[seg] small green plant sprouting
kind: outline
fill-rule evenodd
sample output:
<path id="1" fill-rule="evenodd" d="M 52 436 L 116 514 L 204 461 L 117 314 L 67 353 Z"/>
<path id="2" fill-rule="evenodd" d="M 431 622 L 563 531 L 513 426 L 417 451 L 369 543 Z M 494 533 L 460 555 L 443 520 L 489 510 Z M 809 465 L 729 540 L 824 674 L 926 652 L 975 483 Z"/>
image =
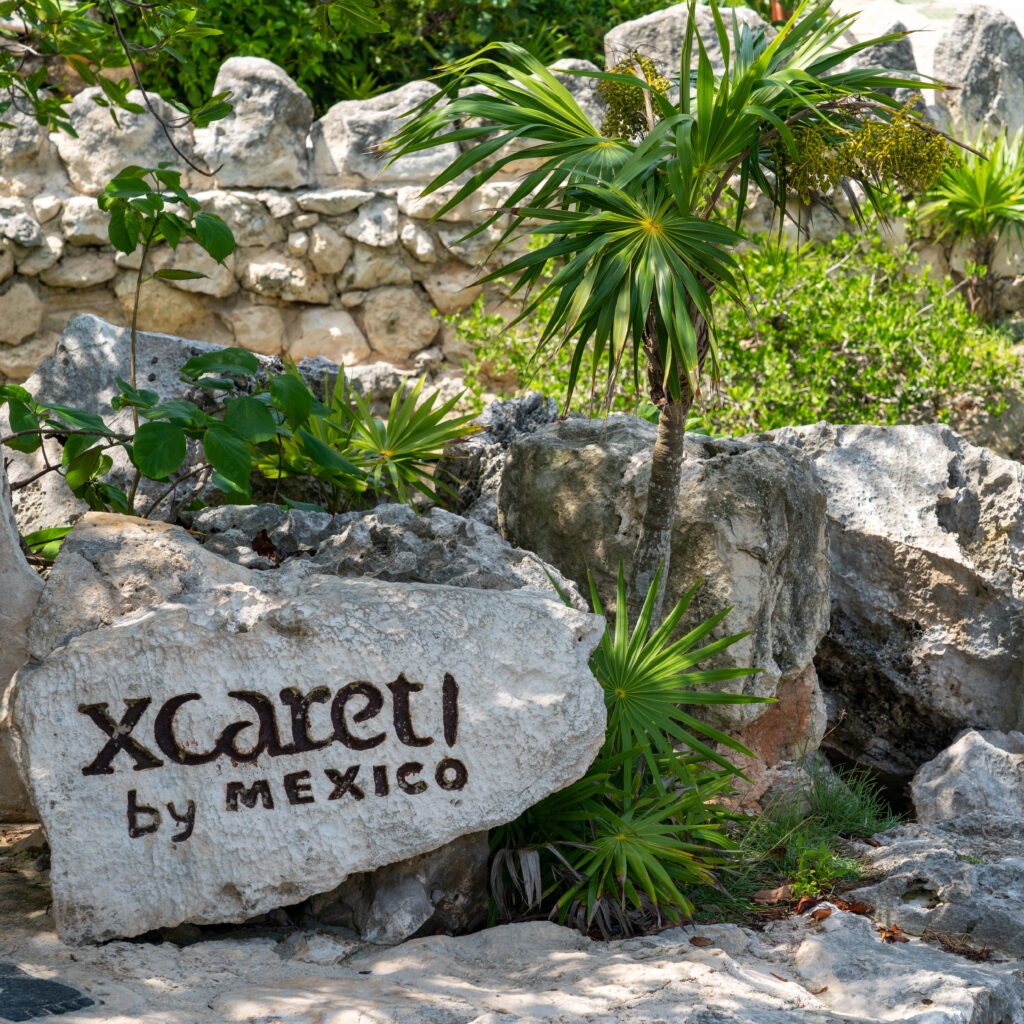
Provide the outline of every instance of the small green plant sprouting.
<path id="1" fill-rule="evenodd" d="M 971 150 L 959 152 L 945 168 L 939 181 L 929 193 L 921 212 L 924 220 L 932 223 L 938 228 L 938 238 L 966 245 L 973 265 L 966 268 L 966 293 L 969 307 L 984 320 L 993 320 L 997 310 L 996 296 L 999 279 L 993 267 L 998 245 L 1008 237 L 1020 242 L 1024 241 L 1024 143 L 1020 132 L 1011 141 L 1005 132 L 987 144 L 982 135 L 975 142 L 984 153 Z"/>
<path id="2" fill-rule="evenodd" d="M 493 832 L 492 891 L 498 918 L 540 907 L 585 932 L 595 925 L 605 936 L 631 933 L 641 921 L 665 918 L 676 920 L 694 908 L 685 893 L 689 886 L 714 884 L 717 869 L 729 862 L 734 848 L 724 827 L 731 814 L 714 799 L 727 793 L 738 771 L 711 743 L 745 754 L 742 745 L 685 711 L 684 707 L 759 702 L 765 698 L 706 690 L 706 685 L 749 676 L 759 670 L 746 668 L 697 669 L 698 664 L 730 647 L 746 633 L 706 642 L 728 611 L 718 613 L 672 642 L 697 588 L 696 584 L 679 602 L 657 630 L 650 633 L 658 580 L 654 581 L 632 632 L 629 628 L 625 578 L 619 566 L 614 628 L 608 627 L 590 665 L 604 691 L 608 717 L 605 741 L 594 764 L 582 779 L 529 809 L 516 821 Z M 591 582 L 593 609 L 604 612 Z"/>

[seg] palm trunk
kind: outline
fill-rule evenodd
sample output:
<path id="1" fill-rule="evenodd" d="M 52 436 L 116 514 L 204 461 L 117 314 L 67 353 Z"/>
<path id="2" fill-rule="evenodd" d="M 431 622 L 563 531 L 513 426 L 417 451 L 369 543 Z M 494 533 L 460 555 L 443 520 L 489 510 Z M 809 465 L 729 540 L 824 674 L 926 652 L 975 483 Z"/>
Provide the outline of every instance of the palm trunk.
<path id="1" fill-rule="evenodd" d="M 645 331 L 644 348 L 648 364 L 648 380 L 651 399 L 660 411 L 657 435 L 653 451 L 648 497 L 631 571 L 628 599 L 630 622 L 635 624 L 658 569 L 663 568 L 651 620 L 652 630 L 662 622 L 662 608 L 667 579 L 670 571 L 671 541 L 685 452 L 686 422 L 695 397 L 684 373 L 680 375 L 681 401 L 673 401 L 663 388 L 664 373 L 659 354 L 656 319 L 652 308 Z M 708 350 L 708 326 L 696 311 L 691 309 L 698 338 L 698 362 L 701 370 Z"/>

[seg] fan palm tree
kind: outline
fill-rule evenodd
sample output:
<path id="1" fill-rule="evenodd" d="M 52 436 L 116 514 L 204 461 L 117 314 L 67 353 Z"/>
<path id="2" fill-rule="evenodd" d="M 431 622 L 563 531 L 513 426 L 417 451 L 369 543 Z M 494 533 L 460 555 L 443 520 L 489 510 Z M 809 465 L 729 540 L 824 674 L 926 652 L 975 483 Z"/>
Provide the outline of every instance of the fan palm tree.
<path id="1" fill-rule="evenodd" d="M 754 185 L 784 212 L 791 187 L 812 201 L 831 189 L 858 181 L 872 204 L 889 182 L 917 191 L 933 183 L 946 157 L 947 139 L 881 91 L 923 85 L 898 72 L 843 66 L 858 51 L 898 34 L 845 47 L 840 41 L 853 19 L 832 14 L 828 0 L 805 0 L 772 39 L 733 18 L 728 30 L 714 0 L 711 7 L 726 71 L 717 75 L 693 19 L 692 0 L 678 70 L 673 83 L 657 74 L 651 61 L 636 53 L 606 72 L 572 72 L 594 78 L 612 102 L 604 126 L 595 126 L 554 74 L 514 43 L 495 44 L 441 69 L 440 92 L 417 107 L 391 143 L 394 159 L 455 140 L 464 152 L 423 191 L 456 185 L 439 218 L 517 161 L 531 160 L 505 204 L 477 232 L 507 216 L 502 242 L 526 232 L 539 243 L 494 275 L 516 275 L 513 291 L 526 295 L 521 321 L 552 295 L 556 298 L 537 350 L 572 346 L 570 397 L 588 347 L 595 365 L 606 359 L 613 380 L 618 372 L 644 373 L 651 401 L 660 409 L 647 504 L 631 571 L 631 619 L 635 617 L 662 563 L 667 577 L 670 538 L 680 479 L 688 412 L 719 372 L 713 301 L 716 291 L 738 294 L 734 248 L 747 191 Z M 727 196 L 738 200 L 735 226 L 715 217 Z"/>

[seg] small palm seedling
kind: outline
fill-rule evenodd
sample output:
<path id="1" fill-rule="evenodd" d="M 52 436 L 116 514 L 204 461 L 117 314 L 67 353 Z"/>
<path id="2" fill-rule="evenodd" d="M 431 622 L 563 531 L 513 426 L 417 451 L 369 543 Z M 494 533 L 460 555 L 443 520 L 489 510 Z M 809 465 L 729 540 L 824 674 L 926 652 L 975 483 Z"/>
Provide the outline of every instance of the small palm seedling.
<path id="1" fill-rule="evenodd" d="M 742 745 L 684 710 L 688 706 L 753 703 L 765 698 L 706 690 L 708 685 L 752 675 L 756 668 L 697 668 L 748 634 L 740 634 L 706 642 L 728 611 L 720 612 L 673 641 L 698 585 L 687 592 L 656 631 L 650 632 L 659 579 L 655 577 L 634 627 L 629 629 L 626 581 L 619 566 L 614 628 L 608 627 L 590 665 L 604 691 L 608 717 L 605 743 L 585 777 L 546 799 L 494 833 L 491 884 L 498 916 L 541 908 L 586 932 L 596 926 L 605 936 L 630 933 L 651 920 L 678 919 L 694 909 L 684 890 L 715 883 L 715 870 L 731 860 L 733 845 L 724 827 L 732 814 L 716 799 L 726 795 L 738 770 L 711 744 L 748 754 Z M 591 582 L 593 610 L 604 612 Z"/>
<path id="2" fill-rule="evenodd" d="M 993 270 L 996 251 L 1000 243 L 1010 238 L 1020 242 L 1024 241 L 1024 147 L 1020 134 L 1010 141 L 1004 132 L 994 140 L 984 153 L 968 150 L 959 151 L 947 165 L 937 185 L 928 195 L 930 202 L 923 208 L 923 217 L 939 227 L 938 238 L 966 244 L 974 268 L 968 268 L 965 293 L 970 308 L 984 320 L 992 320 L 996 311 L 996 295 L 999 279 Z"/>

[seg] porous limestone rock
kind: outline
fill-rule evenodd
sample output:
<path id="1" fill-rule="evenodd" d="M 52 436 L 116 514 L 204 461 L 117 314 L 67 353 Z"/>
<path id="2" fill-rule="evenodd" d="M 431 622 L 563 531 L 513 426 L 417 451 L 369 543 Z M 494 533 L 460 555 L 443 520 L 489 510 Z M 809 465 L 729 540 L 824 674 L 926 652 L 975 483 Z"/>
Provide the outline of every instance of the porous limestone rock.
<path id="1" fill-rule="evenodd" d="M 771 435 L 779 446 L 796 446 L 811 459 L 826 491 L 831 571 L 831 618 L 828 632 L 814 659 L 836 728 L 829 733 L 827 748 L 847 760 L 878 771 L 895 783 L 905 782 L 965 728 L 1012 730 L 1024 726 L 1024 624 L 1018 611 L 1024 594 L 1024 467 L 973 446 L 945 426 L 815 426 L 782 429 Z"/>
<path id="2" fill-rule="evenodd" d="M 156 279 L 145 282 L 138 294 L 138 327 L 146 332 L 161 329 L 168 331 L 177 331 L 205 316 L 208 309 L 199 297 L 174 287 L 164 280 Z M 135 308 L 138 284 L 136 272 L 122 274 L 114 283 L 114 290 L 126 318 L 132 316 Z"/>
<path id="3" fill-rule="evenodd" d="M 351 256 L 353 249 L 352 243 L 327 224 L 318 224 L 313 227 L 309 255 L 315 269 L 321 274 L 330 275 L 341 271 Z"/>
<path id="4" fill-rule="evenodd" d="M 410 269 L 393 248 L 382 249 L 355 243 L 352 257 L 336 280 L 339 288 L 344 291 L 375 289 L 391 285 L 411 284 L 413 279 Z"/>
<path id="5" fill-rule="evenodd" d="M 1019 814 L 1011 816 L 979 811 L 925 824 L 906 824 L 874 837 L 880 846 L 858 849 L 873 876 L 881 876 L 880 881 L 847 894 L 850 900 L 863 900 L 876 908 L 878 919 L 914 935 L 945 935 L 963 939 L 974 949 L 987 947 L 1018 957 L 1024 957 L 1024 921 L 1019 910 L 1024 897 L 1024 842 Z"/>
<path id="6" fill-rule="evenodd" d="M 109 243 L 109 215 L 98 207 L 95 200 L 85 196 L 73 196 L 65 201 L 61 215 L 61 225 L 65 241 L 71 245 L 104 245 Z"/>
<path id="7" fill-rule="evenodd" d="M 285 231 L 281 223 L 273 216 L 268 207 L 253 194 L 242 191 L 213 190 L 194 194 L 201 203 L 204 211 L 215 214 L 223 219 L 234 235 L 238 248 L 235 255 L 241 257 L 245 248 L 269 246 L 285 240 Z"/>
<path id="8" fill-rule="evenodd" d="M 44 307 L 33 286 L 24 280 L 15 280 L 0 293 L 0 343 L 7 345 L 16 345 L 36 332 L 43 323 Z"/>
<path id="9" fill-rule="evenodd" d="M 262 251 L 254 249 L 240 259 L 241 269 L 240 279 L 243 287 L 258 294 L 274 297 L 290 302 L 301 302 L 324 304 L 329 303 L 330 295 L 324 279 L 305 260 L 271 249 Z"/>
<path id="10" fill-rule="evenodd" d="M 1017 25 L 1006 13 L 990 6 L 974 4 L 960 11 L 950 26 L 937 42 L 934 55 L 934 75 L 954 88 L 936 93 L 936 100 L 948 113 L 958 134 L 973 140 L 980 129 L 997 132 L 1007 129 L 1011 137 L 1024 126 L 1024 37 Z"/>
<path id="11" fill-rule="evenodd" d="M 448 449 L 438 466 L 437 476 L 456 493 L 454 508 L 467 517 L 479 521 L 497 530 L 499 526 L 497 496 L 508 448 L 515 436 L 522 433 L 530 433 L 558 419 L 559 410 L 555 400 L 535 391 L 522 397 L 489 403 L 473 423 L 483 429 Z"/>
<path id="12" fill-rule="evenodd" d="M 43 588 L 43 581 L 28 565 L 20 548 L 18 528 L 12 511 L 10 489 L 4 462 L 0 458 L 0 637 L 4 638 L 0 646 L 0 707 L 11 675 L 28 659 L 27 634 L 29 623 Z M 30 820 L 33 816 L 30 799 L 9 757 L 0 741 L 0 822 Z M 0 728 L 0 740 L 4 734 Z"/>
<path id="13" fill-rule="evenodd" d="M 461 837 L 443 848 L 408 860 L 349 877 L 333 891 L 309 898 L 307 911 L 314 919 L 325 924 L 353 929 L 368 942 L 390 945 L 407 940 L 419 934 L 433 934 L 440 930 L 452 934 L 463 934 L 479 927 L 486 919 L 489 902 L 487 883 L 489 854 L 488 833 L 482 832 Z"/>
<path id="14" fill-rule="evenodd" d="M 281 312 L 275 306 L 259 305 L 243 305 L 231 312 L 228 318 L 236 343 L 247 350 L 269 356 L 279 355 L 282 351 L 284 342 L 285 326 Z"/>
<path id="15" fill-rule="evenodd" d="M 337 103 L 312 126 L 315 175 L 320 184 L 356 188 L 369 184 L 375 187 L 426 183 L 450 165 L 459 155 L 458 146 L 451 142 L 423 152 L 403 157 L 388 166 L 388 157 L 382 147 L 406 123 L 401 116 L 440 90 L 431 83 L 418 81 L 365 100 L 350 100 Z"/>
<path id="16" fill-rule="evenodd" d="M 449 261 L 424 278 L 422 283 L 437 310 L 446 315 L 457 313 L 471 306 L 481 294 L 483 289 L 480 283 L 481 272 L 456 261 Z"/>
<path id="17" fill-rule="evenodd" d="M 24 254 L 17 261 L 18 273 L 24 276 L 34 276 L 54 266 L 65 252 L 64 238 L 56 231 L 44 231 L 40 245 L 23 250 Z"/>
<path id="18" fill-rule="evenodd" d="M 117 270 L 113 257 L 106 253 L 91 251 L 75 253 L 73 249 L 70 254 L 52 266 L 41 271 L 40 278 L 47 286 L 79 289 L 93 287 L 110 280 L 116 276 Z"/>
<path id="19" fill-rule="evenodd" d="M 103 95 L 100 88 L 93 86 L 80 91 L 71 102 L 68 113 L 77 137 L 64 132 L 54 132 L 51 137 L 66 167 L 72 183 L 77 190 L 91 196 L 97 196 L 111 178 L 128 165 L 155 167 L 162 161 L 168 161 L 176 168 L 181 167 L 181 161 L 166 137 L 159 121 L 147 109 L 139 113 L 118 110 L 116 124 L 109 106 L 101 106 L 95 101 Z M 150 94 L 149 101 L 164 122 L 176 121 L 179 114 L 159 96 Z M 175 143 L 188 154 L 192 151 L 191 128 L 175 128 Z M 141 92 L 134 90 L 128 93 L 129 101 L 143 106 L 144 102 Z M 189 180 L 187 170 L 182 179 L 187 184 Z"/>
<path id="20" fill-rule="evenodd" d="M 420 514 L 403 504 L 386 504 L 366 512 L 355 512 L 338 515 L 283 509 L 276 505 L 224 506 L 202 510 L 192 516 L 191 524 L 207 549 L 248 568 L 267 568 L 271 565 L 253 549 L 253 538 L 263 529 L 282 558 L 304 553 L 323 571 L 343 577 L 365 577 L 390 582 L 434 584 L 467 588 L 507 590 L 527 588 L 555 595 L 552 578 L 576 608 L 588 609 L 577 586 L 532 552 L 514 548 L 489 527 L 435 507 Z"/>
<path id="21" fill-rule="evenodd" d="M 220 67 L 213 88 L 213 94 L 230 91 L 231 114 L 196 132 L 196 151 L 216 173 L 218 183 L 225 186 L 296 188 L 308 184 L 310 172 L 306 149 L 306 139 L 313 120 L 313 107 L 308 97 L 284 70 L 265 58 L 235 56 L 227 59 Z"/>
<path id="22" fill-rule="evenodd" d="M 64 942 L 97 941 L 175 924 L 238 921 L 332 888 L 345 876 L 425 853 L 458 837 L 512 820 L 528 806 L 583 775 L 604 739 L 605 700 L 587 662 L 603 627 L 602 620 L 532 591 L 504 592 L 339 579 L 292 558 L 275 573 L 251 572 L 206 551 L 181 528 L 91 512 L 69 536 L 47 582 L 31 635 L 32 662 L 17 673 L 5 710 L 14 755 L 50 838 L 54 917 Z M 83 584 L 90 580 L 106 594 L 83 608 Z"/>
<path id="23" fill-rule="evenodd" d="M 918 823 L 926 824 L 973 813 L 1003 815 L 1024 820 L 1024 733 L 968 730 L 936 758 L 921 766 L 911 782 L 910 790 Z"/>
<path id="24" fill-rule="evenodd" d="M 623 22 L 609 31 L 604 38 L 605 63 L 608 69 L 634 51 L 654 59 L 663 75 L 671 79 L 678 78 L 682 51 L 688 18 L 688 4 L 680 3 L 630 21 Z M 710 60 L 716 74 L 721 74 L 725 68 L 711 7 L 696 5 L 696 31 L 704 42 Z M 750 26 L 752 30 L 765 27 L 765 23 L 754 11 L 744 7 L 733 7 L 727 11 L 727 31 L 731 32 L 731 19 L 734 15 L 740 23 Z"/>
<path id="25" fill-rule="evenodd" d="M 45 332 L 33 336 L 19 344 L 14 346 L 0 346 L 0 372 L 13 381 L 24 381 L 43 360 L 53 354 L 59 336 Z"/>
<path id="26" fill-rule="evenodd" d="M 364 326 L 371 349 L 390 360 L 402 361 L 430 344 L 437 334 L 440 324 L 419 291 L 412 287 L 390 286 L 376 289 L 369 294 L 364 306 Z"/>
<path id="27" fill-rule="evenodd" d="M 809 460 L 782 445 L 689 435 L 674 526 L 665 600 L 668 608 L 698 581 L 702 581 L 681 626 L 691 626 L 728 607 L 733 609 L 713 635 L 723 636 L 749 630 L 750 634 L 717 658 L 716 665 L 760 668 L 762 673 L 720 686 L 763 697 L 773 697 L 781 683 L 806 673 L 828 624 L 828 557 L 825 530 L 825 494 Z M 646 503 L 655 426 L 632 417 L 616 415 L 604 420 L 573 418 L 513 438 L 501 478 L 498 500 L 500 531 L 513 544 L 532 550 L 585 588 L 589 569 L 605 604 L 614 603 L 615 583 L 620 560 L 628 576 Z M 710 719 L 730 728 L 742 727 L 766 714 L 767 705 L 751 704 L 708 709 Z M 793 733 L 792 746 L 814 749 L 825 727 L 822 717 L 813 715 L 807 734 Z"/>
<path id="28" fill-rule="evenodd" d="M 380 248 L 394 245 L 398 240 L 398 208 L 394 199 L 378 198 L 360 207 L 355 220 L 345 228 L 345 234 L 350 238 L 365 245 Z"/>
<path id="29" fill-rule="evenodd" d="M 351 315 L 345 309 L 323 308 L 315 308 L 302 311 L 295 322 L 295 333 L 288 347 L 289 356 L 297 360 L 322 354 L 336 364 L 348 366 L 367 358 L 371 353 L 365 337 Z"/>
<path id="30" fill-rule="evenodd" d="M 302 210 L 330 216 L 337 216 L 351 211 L 374 198 L 374 193 L 357 189 L 333 188 L 335 189 L 321 189 L 300 193 L 297 197 L 298 205 Z"/>
<path id="31" fill-rule="evenodd" d="M 0 237 L 27 248 L 34 248 L 43 245 L 43 233 L 33 214 L 30 204 L 24 199 L 12 197 L 0 198 Z"/>

